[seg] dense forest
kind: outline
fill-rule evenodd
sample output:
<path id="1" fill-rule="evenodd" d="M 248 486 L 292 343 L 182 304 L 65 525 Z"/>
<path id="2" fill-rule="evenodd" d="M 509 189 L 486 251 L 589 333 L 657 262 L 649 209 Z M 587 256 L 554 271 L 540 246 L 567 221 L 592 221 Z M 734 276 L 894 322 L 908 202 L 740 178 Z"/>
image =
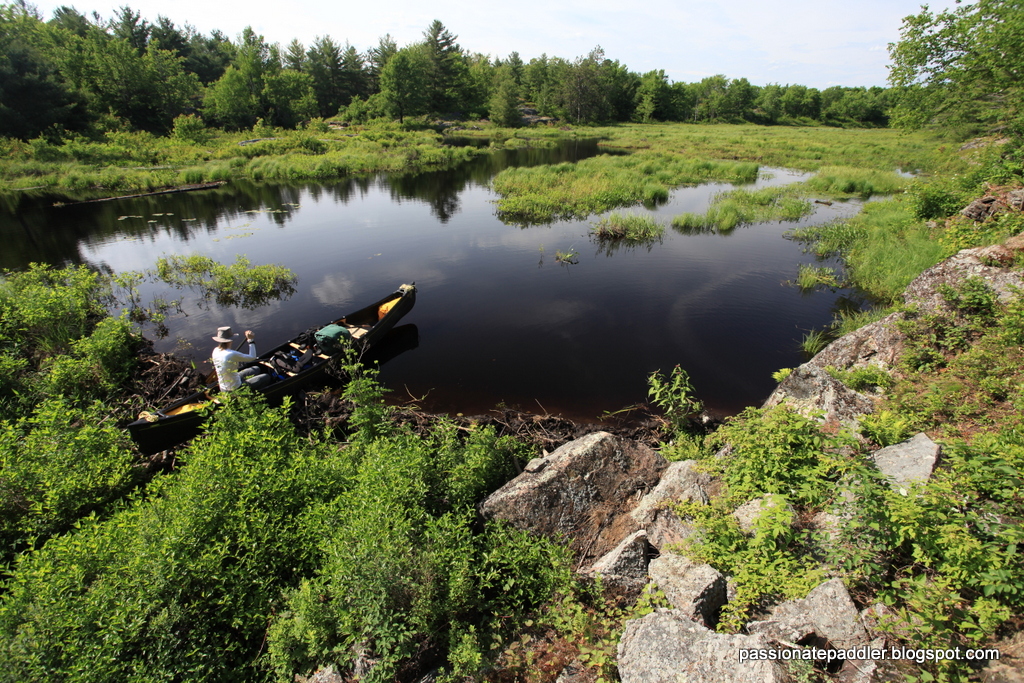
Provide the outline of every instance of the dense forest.
<path id="1" fill-rule="evenodd" d="M 208 125 L 234 130 L 251 128 L 260 118 L 268 125 L 293 128 L 310 119 L 335 117 L 359 123 L 371 118 L 419 116 L 490 119 L 500 125 L 518 125 L 520 103 L 530 103 L 540 114 L 579 124 L 639 121 L 802 123 L 819 122 L 830 125 L 886 125 L 890 89 L 833 86 L 822 91 L 797 84 L 755 86 L 746 79 L 715 75 L 694 83 L 671 82 L 662 69 L 637 74 L 596 47 L 589 54 L 571 59 L 543 55 L 524 61 L 516 51 L 503 58 L 465 51 L 441 21 L 432 22 L 419 42 L 401 48 L 389 34 L 364 51 L 323 34 L 307 46 L 294 39 L 287 46 L 269 44 L 249 27 L 234 39 L 216 30 L 205 36 L 188 24 L 180 27 L 161 15 L 153 23 L 126 5 L 108 19 L 62 5 L 48 20 L 29 5 L 0 6 L 0 136 L 27 139 L 43 136 L 52 142 L 69 135 L 102 132 L 122 126 L 158 133 L 169 133 L 177 116 L 197 115 Z"/>

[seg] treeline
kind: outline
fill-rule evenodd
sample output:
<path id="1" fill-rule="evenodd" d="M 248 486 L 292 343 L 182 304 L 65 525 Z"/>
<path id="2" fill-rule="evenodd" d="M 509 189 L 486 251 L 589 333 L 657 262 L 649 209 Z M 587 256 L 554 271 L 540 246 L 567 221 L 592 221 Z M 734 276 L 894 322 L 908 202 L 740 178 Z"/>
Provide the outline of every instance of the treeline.
<path id="1" fill-rule="evenodd" d="M 179 27 L 163 15 L 152 23 L 126 5 L 109 20 L 62 5 L 48 21 L 28 5 L 0 5 L 0 136 L 27 139 L 42 135 L 54 141 L 72 133 L 102 132 L 126 127 L 158 133 L 168 133 L 179 116 L 200 116 L 205 124 L 235 130 L 251 128 L 259 122 L 291 129 L 310 119 L 336 117 L 355 122 L 384 117 L 402 120 L 407 116 L 488 117 L 498 125 L 519 125 L 522 104 L 531 104 L 540 114 L 579 124 L 633 121 L 819 122 L 831 125 L 886 125 L 889 89 L 832 87 L 822 91 L 800 85 L 753 86 L 744 78 L 708 77 L 697 83 L 670 82 L 662 69 L 639 75 L 597 49 L 572 61 L 544 55 L 525 63 L 515 51 L 505 59 L 465 51 L 440 21 L 433 21 L 419 42 L 400 48 L 389 34 L 364 52 L 323 35 L 307 46 L 295 39 L 285 47 L 269 43 L 249 27 L 233 40 L 216 30 L 205 36 L 189 25 Z"/>

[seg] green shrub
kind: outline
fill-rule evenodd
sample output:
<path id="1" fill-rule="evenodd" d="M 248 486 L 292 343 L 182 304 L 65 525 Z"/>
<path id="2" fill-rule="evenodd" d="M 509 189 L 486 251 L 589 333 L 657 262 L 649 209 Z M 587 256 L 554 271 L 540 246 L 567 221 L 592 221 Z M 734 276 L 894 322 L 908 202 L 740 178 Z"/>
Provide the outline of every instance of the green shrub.
<path id="1" fill-rule="evenodd" d="M 823 433 L 816 422 L 779 406 L 768 409 L 747 409 L 716 432 L 712 440 L 712 446 L 721 447 L 728 444 L 732 447 L 724 456 L 712 462 L 714 469 L 722 474 L 730 499 L 741 502 L 766 494 L 781 494 L 796 505 L 819 505 L 835 496 L 835 481 L 856 465 L 852 460 L 839 454 L 842 447 L 852 448 L 855 443 L 849 434 L 830 436 Z"/>
<path id="2" fill-rule="evenodd" d="M 101 510 L 125 494 L 132 484 L 134 457 L 128 445 L 126 434 L 109 420 L 109 409 L 99 403 L 80 408 L 56 396 L 43 401 L 28 418 L 0 424 L 0 562 L 9 562 L 14 552 L 42 541 L 54 534 L 68 530 L 80 517 Z"/>
<path id="3" fill-rule="evenodd" d="M 971 177 L 956 175 L 950 176 L 942 175 L 915 181 L 908 190 L 914 215 L 920 219 L 937 219 L 954 215 L 966 206 L 979 192 L 979 185 Z"/>
<path id="4" fill-rule="evenodd" d="M 316 501 L 332 499 L 343 486 L 344 467 L 327 449 L 297 436 L 287 419 L 288 406 L 271 410 L 251 396 L 231 394 L 206 433 L 183 454 L 187 465 L 173 476 L 160 477 L 108 519 L 85 518 L 73 533 L 52 538 L 40 549 L 18 558 L 0 604 L 0 637 L 6 645 L 3 680 L 40 680 L 51 676 L 70 681 L 209 680 L 238 681 L 267 680 L 257 661 L 275 599 L 313 570 L 317 556 L 310 537 L 301 531 L 306 509 Z M 78 463 L 64 467 L 74 473 Z"/>
<path id="5" fill-rule="evenodd" d="M 72 342 L 88 333 L 92 325 L 106 313 L 104 303 L 109 301 L 109 287 L 99 274 L 81 266 L 72 266 L 62 269 L 55 269 L 37 264 L 32 264 L 23 272 L 5 272 L 0 275 L 0 338 L 14 349 L 34 349 L 38 355 L 48 355 L 69 350 Z"/>
<path id="6" fill-rule="evenodd" d="M 188 115 L 180 115 L 174 119 L 171 138 L 178 141 L 197 144 L 205 144 L 210 141 L 211 136 L 202 119 L 195 115 L 190 114 Z"/>

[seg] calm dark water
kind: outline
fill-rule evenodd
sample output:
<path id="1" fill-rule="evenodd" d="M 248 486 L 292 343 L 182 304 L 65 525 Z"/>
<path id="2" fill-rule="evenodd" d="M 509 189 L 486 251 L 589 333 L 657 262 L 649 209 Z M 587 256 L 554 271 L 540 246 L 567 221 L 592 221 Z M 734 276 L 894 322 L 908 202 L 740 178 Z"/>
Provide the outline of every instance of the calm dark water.
<path id="1" fill-rule="evenodd" d="M 22 198 L 0 213 L 1 268 L 20 268 L 31 262 L 86 263 L 116 272 L 151 268 L 161 255 L 201 253 L 227 263 L 242 253 L 255 263 L 280 263 L 299 274 L 298 291 L 291 298 L 255 310 L 202 308 L 186 301 L 186 314 L 167 321 L 172 334 L 156 346 L 207 359 L 216 326 L 255 329 L 264 350 L 299 331 L 375 300 L 403 283 L 415 281 L 420 291 L 416 307 L 404 321 L 418 327 L 419 346 L 388 361 L 380 375 L 396 399 L 427 396 L 418 404 L 433 410 L 471 414 L 503 404 L 586 419 L 645 400 L 647 374 L 679 364 L 688 370 L 701 398 L 717 412 L 730 413 L 761 402 L 773 388 L 772 371 L 804 361 L 798 345 L 805 331 L 825 325 L 849 294 L 825 291 L 807 294 L 783 283 L 795 277 L 799 264 L 814 260 L 782 235 L 795 223 L 767 223 L 738 228 L 730 234 L 681 235 L 669 229 L 662 243 L 639 249 L 601 250 L 587 235 L 592 219 L 521 228 L 497 220 L 488 180 L 506 165 L 548 163 L 582 158 L 599 152 L 594 144 L 579 142 L 553 150 L 497 151 L 451 171 L 356 179 L 317 185 L 260 185 L 238 182 L 210 191 L 62 207 L 52 207 L 52 198 Z M 714 194 L 731 186 L 710 185 L 676 190 L 666 204 L 650 210 L 667 223 L 677 212 L 704 211 Z M 860 205 L 837 203 L 800 222 L 819 223 L 855 213 Z M 801 175 L 773 168 L 755 186 L 795 182 Z M 579 252 L 577 265 L 557 264 L 556 250 Z M 165 287 L 146 286 L 143 295 L 182 295 Z"/>

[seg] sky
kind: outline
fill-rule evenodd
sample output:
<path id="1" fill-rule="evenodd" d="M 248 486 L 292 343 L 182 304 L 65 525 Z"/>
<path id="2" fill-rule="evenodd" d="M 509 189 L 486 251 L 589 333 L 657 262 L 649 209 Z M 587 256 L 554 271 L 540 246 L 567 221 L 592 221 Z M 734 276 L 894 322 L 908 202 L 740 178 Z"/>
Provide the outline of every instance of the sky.
<path id="1" fill-rule="evenodd" d="M 754 85 L 797 84 L 823 89 L 832 86 L 886 86 L 889 43 L 898 40 L 903 17 L 920 12 L 920 0 L 643 0 L 629 8 L 623 0 L 520 0 L 512 2 L 437 0 L 380 0 L 336 2 L 249 0 L 245 3 L 202 0 L 80 0 L 46 0 L 35 5 L 47 20 L 64 3 L 89 16 L 95 10 L 106 20 L 126 3 L 150 22 L 163 14 L 180 27 L 188 23 L 205 35 L 217 28 L 233 39 L 248 25 L 269 42 L 285 46 L 296 38 L 308 47 L 317 36 L 328 35 L 340 44 L 350 43 L 363 53 L 387 33 L 401 46 L 416 42 L 434 19 L 440 19 L 465 51 L 503 58 L 517 50 L 524 61 L 546 54 L 572 60 L 601 45 L 607 58 L 618 61 L 637 73 L 663 68 L 671 81 L 693 82 L 720 73 L 731 79 L 745 77 Z M 934 12 L 953 5 L 952 0 L 928 3 Z"/>

